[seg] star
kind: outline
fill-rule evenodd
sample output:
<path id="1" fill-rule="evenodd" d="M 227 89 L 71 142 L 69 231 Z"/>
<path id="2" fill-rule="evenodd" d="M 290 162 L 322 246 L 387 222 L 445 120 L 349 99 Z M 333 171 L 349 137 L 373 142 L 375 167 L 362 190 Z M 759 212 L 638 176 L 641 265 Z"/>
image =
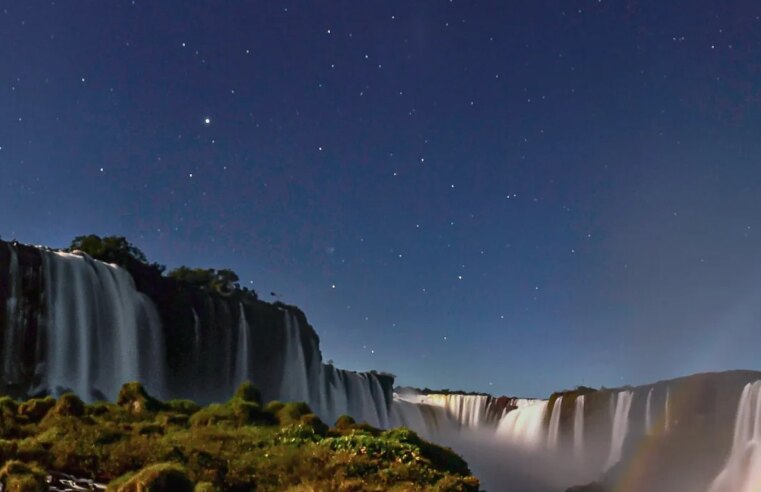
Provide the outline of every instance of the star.
<path id="1" fill-rule="evenodd" d="M 207 126 L 211 124 L 211 118 L 209 117 L 205 117 L 204 120 L 204 124 Z"/>

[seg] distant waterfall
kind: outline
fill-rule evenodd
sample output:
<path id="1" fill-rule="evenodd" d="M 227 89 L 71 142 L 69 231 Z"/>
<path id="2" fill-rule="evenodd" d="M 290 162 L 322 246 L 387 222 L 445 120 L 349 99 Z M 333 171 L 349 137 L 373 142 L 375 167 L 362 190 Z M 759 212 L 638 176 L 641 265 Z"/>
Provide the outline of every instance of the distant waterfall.
<path id="1" fill-rule="evenodd" d="M 644 428 L 645 435 L 651 434 L 653 426 L 652 425 L 652 397 L 654 389 L 651 387 L 648 392 L 646 401 L 645 418 L 645 430 Z"/>
<path id="2" fill-rule="evenodd" d="M 559 396 L 554 402 L 551 413 L 547 439 L 547 446 L 549 450 L 554 451 L 558 449 L 559 442 L 560 420 L 563 397 Z"/>
<path id="3" fill-rule="evenodd" d="M 745 385 L 739 402 L 735 424 L 733 442 L 729 457 L 724 468 L 717 477 L 709 488 L 709 492 L 757 492 L 761 479 L 761 380 Z"/>
<path id="4" fill-rule="evenodd" d="M 574 448 L 574 454 L 576 458 L 580 458 L 583 456 L 584 448 L 584 408 L 585 396 L 581 395 L 576 398 L 574 412 L 573 442 Z"/>
<path id="5" fill-rule="evenodd" d="M 234 376 L 234 384 L 237 385 L 244 381 L 252 379 L 252 363 L 250 335 L 249 333 L 251 329 L 246 319 L 245 311 L 242 303 L 239 304 L 240 309 L 238 325 L 238 331 L 236 343 L 235 371 Z"/>
<path id="6" fill-rule="evenodd" d="M 665 400 L 664 409 L 664 431 L 668 433 L 670 426 L 670 388 L 667 388 L 666 396 Z"/>
<path id="7" fill-rule="evenodd" d="M 144 295 L 136 290 L 131 276 L 123 269 L 80 255 L 56 252 L 43 252 L 45 276 L 45 296 L 47 300 L 47 352 L 46 385 L 53 393 L 71 389 L 88 400 L 104 396 L 110 399 L 115 398 L 122 384 L 134 380 L 142 380 L 154 394 L 161 395 L 164 391 L 164 365 L 165 356 L 161 324 L 153 303 Z"/>
<path id="8" fill-rule="evenodd" d="M 629 414 L 633 398 L 633 392 L 629 391 L 620 391 L 617 395 L 614 407 L 614 415 L 610 449 L 605 468 L 610 468 L 621 460 L 623 447 L 629 428 Z"/>
<path id="9" fill-rule="evenodd" d="M 543 447 L 546 442 L 543 424 L 548 405 L 548 401 L 544 400 L 536 400 L 529 404 L 518 408 L 507 413 L 501 420 L 498 425 L 497 432 L 498 437 L 522 447 L 530 449 L 537 449 Z"/>
<path id="10" fill-rule="evenodd" d="M 339 370 L 330 365 L 322 364 L 318 348 L 311 340 L 304 340 L 298 318 L 288 311 L 284 313 L 286 335 L 283 372 L 278 398 L 284 401 L 303 401 L 308 403 L 316 413 L 329 422 L 333 422 L 339 415 L 348 414 L 358 420 L 380 427 L 388 427 L 390 423 L 389 408 L 392 402 L 387 400 L 387 396 L 376 375 L 372 373 L 358 373 L 350 371 Z M 310 362 L 308 367 L 306 353 Z"/>
<path id="11" fill-rule="evenodd" d="M 471 394 L 404 394 L 401 398 L 417 404 L 423 404 L 442 408 L 459 426 L 467 428 L 477 428 L 497 424 L 504 414 L 505 409 L 495 409 L 495 399 L 489 395 Z"/>

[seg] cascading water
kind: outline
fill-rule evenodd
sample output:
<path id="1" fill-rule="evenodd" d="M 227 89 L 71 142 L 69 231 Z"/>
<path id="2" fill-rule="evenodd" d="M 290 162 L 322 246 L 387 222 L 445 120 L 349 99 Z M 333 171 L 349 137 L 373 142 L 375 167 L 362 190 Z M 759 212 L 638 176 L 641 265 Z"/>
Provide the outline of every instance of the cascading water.
<path id="1" fill-rule="evenodd" d="M 575 458 L 579 459 L 583 457 L 584 449 L 584 406 L 585 396 L 581 395 L 576 398 L 574 410 L 573 444 Z"/>
<path id="2" fill-rule="evenodd" d="M 241 302 L 238 307 L 240 308 L 236 346 L 235 370 L 234 377 L 234 384 L 237 385 L 244 381 L 251 379 L 253 371 L 249 333 L 251 329 L 247 321 L 243 304 Z"/>
<path id="3" fill-rule="evenodd" d="M 614 414 L 610 449 L 605 468 L 609 468 L 613 466 L 621 460 L 623 447 L 629 428 L 629 414 L 633 398 L 633 392 L 629 391 L 622 391 L 617 394 L 614 407 Z"/>
<path id="4" fill-rule="evenodd" d="M 666 396 L 665 400 L 664 409 L 664 431 L 668 433 L 670 426 L 670 388 L 667 388 Z"/>
<path id="5" fill-rule="evenodd" d="M 761 483 L 761 380 L 745 385 L 742 393 L 738 407 L 734 430 L 733 442 L 729 457 L 724 468 L 716 478 L 710 487 L 708 492 L 757 492 Z"/>
<path id="6" fill-rule="evenodd" d="M 543 425 L 545 415 L 548 405 L 548 401 L 544 400 L 536 400 L 532 403 L 518 408 L 507 413 L 500 421 L 497 428 L 497 434 L 499 438 L 510 442 L 527 449 L 534 450 L 543 447 L 546 442 L 546 438 Z"/>
<path id="7" fill-rule="evenodd" d="M 487 413 L 487 407 L 490 397 L 485 395 L 442 394 L 432 394 L 430 395 L 420 395 L 417 399 L 417 403 L 430 405 L 443 408 L 459 425 L 465 427 L 476 428 L 483 424 Z"/>
<path id="8" fill-rule="evenodd" d="M 135 289 L 132 277 L 124 270 L 81 255 L 57 252 L 44 252 L 45 294 L 47 301 L 47 352 L 46 385 L 53 393 L 71 389 L 88 400 L 102 395 L 113 400 L 124 382 L 140 379 L 154 394 L 162 395 L 164 391 L 164 353 L 162 328 L 153 304 Z"/>
<path id="9" fill-rule="evenodd" d="M 552 408 L 548 431 L 547 446 L 550 451 L 557 451 L 559 444 L 560 418 L 562 409 L 562 403 L 563 397 L 559 396 L 555 401 Z"/>
<path id="10" fill-rule="evenodd" d="M 652 397 L 654 389 L 651 387 L 648 392 L 646 401 L 645 418 L 645 428 L 644 430 L 646 435 L 652 434 Z"/>
<path id="11" fill-rule="evenodd" d="M 286 334 L 283 376 L 279 394 L 279 398 L 285 401 L 309 401 L 309 383 L 306 364 L 300 332 L 298 320 L 297 321 L 291 313 L 285 312 L 285 322 Z"/>
<path id="12" fill-rule="evenodd" d="M 284 401 L 304 401 L 310 404 L 313 410 L 324 419 L 331 422 L 344 413 L 350 415 L 357 419 L 379 427 L 389 427 L 389 408 L 391 404 L 376 375 L 372 373 L 360 373 L 338 370 L 331 365 L 325 365 L 320 362 L 319 350 L 313 341 L 304 340 L 301 334 L 301 329 L 298 318 L 286 311 L 284 315 L 286 334 L 283 373 L 278 398 Z M 308 359 L 305 353 L 305 348 L 309 354 Z"/>

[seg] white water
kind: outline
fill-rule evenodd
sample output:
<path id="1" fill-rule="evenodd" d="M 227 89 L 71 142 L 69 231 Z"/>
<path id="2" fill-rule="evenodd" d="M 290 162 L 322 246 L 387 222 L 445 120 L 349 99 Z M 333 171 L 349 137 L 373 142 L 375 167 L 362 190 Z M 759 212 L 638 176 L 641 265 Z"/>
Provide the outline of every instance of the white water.
<path id="1" fill-rule="evenodd" d="M 629 428 L 629 413 L 633 397 L 632 391 L 620 391 L 616 397 L 610 449 L 605 468 L 610 468 L 621 460 L 623 447 Z M 611 394 L 611 399 L 615 396 Z"/>
<path id="2" fill-rule="evenodd" d="M 284 401 L 300 401 L 309 402 L 309 383 L 301 335 L 301 331 L 298 322 L 290 312 L 285 312 L 285 327 L 286 331 L 283 374 L 279 395 L 279 398 Z"/>
<path id="3" fill-rule="evenodd" d="M 574 416 L 573 439 L 574 454 L 577 459 L 581 459 L 583 457 L 584 449 L 584 408 L 585 396 L 580 394 L 575 401 Z"/>
<path id="4" fill-rule="evenodd" d="M 491 398 L 486 395 L 446 394 L 437 394 L 419 395 L 406 395 L 402 397 L 419 404 L 424 404 L 443 408 L 461 427 L 476 428 L 486 424 L 488 407 Z"/>
<path id="5" fill-rule="evenodd" d="M 651 387 L 648 392 L 646 401 L 645 420 L 645 428 L 644 430 L 646 435 L 650 435 L 652 431 L 652 397 L 654 389 Z"/>
<path id="6" fill-rule="evenodd" d="M 670 388 L 667 388 L 665 403 L 664 410 L 664 418 L 665 420 L 664 424 L 664 428 L 665 432 L 668 432 L 670 427 Z"/>
<path id="7" fill-rule="evenodd" d="M 552 408 L 547 439 L 547 446 L 550 451 L 557 451 L 559 444 L 560 418 L 562 409 L 562 403 L 563 397 L 559 396 L 555 401 Z"/>
<path id="8" fill-rule="evenodd" d="M 136 290 L 131 276 L 124 269 L 75 254 L 44 251 L 43 255 L 45 283 L 45 297 L 47 301 L 47 350 L 46 387 L 55 393 L 71 389 L 86 400 L 97 398 L 98 393 L 113 400 L 124 382 L 140 379 L 153 394 L 160 396 L 164 393 L 164 371 L 165 357 L 162 328 L 155 308 L 148 298 Z"/>
<path id="9" fill-rule="evenodd" d="M 729 457 L 725 466 L 709 488 L 709 492 L 758 492 L 761 481 L 761 381 L 756 381 L 745 386 L 740 399 L 735 424 L 733 442 Z"/>
<path id="10" fill-rule="evenodd" d="M 527 404 L 509 412 L 500 420 L 496 432 L 498 437 L 519 447 L 531 450 L 535 450 L 543 447 L 546 442 L 546 438 L 543 426 L 544 418 L 548 405 L 548 401 L 544 400 L 534 400 L 531 404 Z"/>
<path id="11" fill-rule="evenodd" d="M 285 346 L 283 372 L 278 398 L 284 401 L 305 401 L 325 421 L 331 423 L 339 416 L 345 414 L 353 416 L 356 420 L 365 422 L 378 427 L 389 427 L 391 418 L 389 414 L 391 402 L 386 400 L 386 395 L 380 382 L 375 374 L 339 370 L 330 365 L 322 365 L 318 348 L 313 340 L 304 340 L 298 318 L 286 310 L 285 315 Z M 304 349 L 308 350 L 310 364 L 308 368 Z"/>
<path id="12" fill-rule="evenodd" d="M 241 302 L 238 307 L 240 308 L 236 346 L 236 351 L 234 372 L 234 385 L 238 385 L 243 382 L 252 379 L 252 360 L 250 343 L 250 337 L 249 333 L 251 329 L 247 321 L 243 304 Z"/>

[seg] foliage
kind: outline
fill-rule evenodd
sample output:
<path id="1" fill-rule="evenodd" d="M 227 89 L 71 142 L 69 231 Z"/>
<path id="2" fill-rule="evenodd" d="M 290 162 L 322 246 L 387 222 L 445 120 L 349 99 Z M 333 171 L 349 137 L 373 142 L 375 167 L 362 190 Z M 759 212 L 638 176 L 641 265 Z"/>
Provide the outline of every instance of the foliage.
<path id="1" fill-rule="evenodd" d="M 191 490 L 194 482 L 198 492 L 237 490 L 354 490 L 358 491 L 397 490 L 477 491 L 478 483 L 462 460 L 450 450 L 428 443 L 407 429 L 383 431 L 352 422 L 349 418 L 339 419 L 342 429 L 329 428 L 303 403 L 272 402 L 262 407 L 256 388 L 249 383 L 240 386 L 230 401 L 202 407 L 185 400 L 162 402 L 153 398 L 136 382 L 124 386 L 116 403 L 98 403 L 85 405 L 73 395 L 65 395 L 51 404 L 52 399 L 32 400 L 19 404 L 9 399 L 0 399 L 1 436 L 0 441 L 0 463 L 11 467 L 4 476 L 27 482 L 33 487 L 40 468 L 108 482 L 110 491 L 152 490 Z"/>
<path id="2" fill-rule="evenodd" d="M 67 249 L 70 252 L 81 251 L 95 259 L 118 265 L 128 270 L 133 275 L 146 274 L 151 277 L 161 277 L 165 270 L 165 266 L 155 263 L 150 263 L 144 253 L 136 246 L 131 243 L 123 236 L 101 236 L 90 234 L 75 237 Z M 256 292 L 240 285 L 238 275 L 230 269 L 214 269 L 192 268 L 181 266 L 169 272 L 168 277 L 200 289 L 229 296 L 234 293 L 240 293 L 246 296 L 258 299 Z"/>
<path id="3" fill-rule="evenodd" d="M 159 463 L 146 466 L 136 473 L 129 473 L 113 482 L 108 487 L 109 492 L 193 492 L 194 486 L 189 478 L 185 469 L 181 465 L 174 463 Z"/>
<path id="4" fill-rule="evenodd" d="M 183 266 L 169 272 L 168 276 L 174 279 L 194 286 L 201 289 L 219 293 L 225 295 L 229 295 L 233 292 L 240 289 L 238 274 L 228 269 L 215 270 L 217 269 L 190 268 Z"/>
<path id="5" fill-rule="evenodd" d="M 149 263 L 145 254 L 139 249 L 122 236 L 109 236 L 101 237 L 97 235 L 92 234 L 75 237 L 67 251 L 81 251 L 98 260 L 119 265 L 132 272 L 138 269 L 146 269 L 159 276 L 164 270 L 165 266 L 154 263 Z"/>
<path id="6" fill-rule="evenodd" d="M 0 472 L 0 480 L 3 490 L 14 492 L 46 492 L 48 488 L 45 480 L 46 474 L 36 466 L 23 463 L 23 462 L 12 460 L 6 462 Z"/>

